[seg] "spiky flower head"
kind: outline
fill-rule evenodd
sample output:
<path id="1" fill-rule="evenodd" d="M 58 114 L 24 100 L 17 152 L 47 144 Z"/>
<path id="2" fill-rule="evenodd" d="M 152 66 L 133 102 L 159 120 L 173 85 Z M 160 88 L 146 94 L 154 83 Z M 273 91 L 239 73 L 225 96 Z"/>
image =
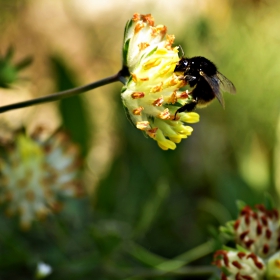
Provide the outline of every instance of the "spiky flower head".
<path id="1" fill-rule="evenodd" d="M 165 150 L 177 148 L 175 143 L 180 143 L 181 139 L 188 137 L 193 131 L 192 127 L 186 125 L 186 123 L 194 123 L 199 121 L 199 115 L 193 112 L 189 113 L 179 113 L 175 119 L 175 111 L 192 98 L 188 95 L 188 91 L 180 91 L 180 88 L 186 85 L 186 82 L 174 73 L 175 66 L 180 59 L 178 55 L 178 47 L 172 47 L 175 37 L 172 35 L 167 35 L 167 28 L 163 25 L 154 26 L 154 19 L 150 14 L 146 15 L 134 14 L 133 18 L 128 22 L 125 29 L 123 53 L 123 64 L 128 70 L 130 76 L 122 90 L 121 94 L 124 106 L 128 117 L 135 126 L 157 142 L 160 147 Z"/>
<path id="2" fill-rule="evenodd" d="M 215 253 L 214 258 L 214 264 L 221 269 L 222 273 L 221 274 L 221 280 L 260 280 L 264 279 L 266 268 L 265 264 L 261 258 L 252 253 L 241 250 L 236 251 L 234 250 L 220 250 Z"/>
<path id="3" fill-rule="evenodd" d="M 14 143 L 5 146 L 4 156 L 0 162 L 0 201 L 6 205 L 6 211 L 8 215 L 19 214 L 21 227 L 25 229 L 29 228 L 33 220 L 44 217 L 54 211 L 60 210 L 62 205 L 61 197 L 66 196 L 77 196 L 80 192 L 80 184 L 78 180 L 79 163 L 78 156 L 78 150 L 76 146 L 70 142 L 66 134 L 60 131 L 56 133 L 46 141 L 40 141 L 40 129 L 31 137 L 23 133 L 18 133 Z"/>
<path id="4" fill-rule="evenodd" d="M 268 210 L 262 205 L 257 205 L 253 208 L 247 206 L 243 207 L 243 208 L 240 212 L 238 219 L 234 222 L 233 226 L 236 243 L 240 245 L 250 251 L 263 258 L 267 258 L 276 252 L 280 247 L 280 238 L 279 215 L 277 209 Z"/>

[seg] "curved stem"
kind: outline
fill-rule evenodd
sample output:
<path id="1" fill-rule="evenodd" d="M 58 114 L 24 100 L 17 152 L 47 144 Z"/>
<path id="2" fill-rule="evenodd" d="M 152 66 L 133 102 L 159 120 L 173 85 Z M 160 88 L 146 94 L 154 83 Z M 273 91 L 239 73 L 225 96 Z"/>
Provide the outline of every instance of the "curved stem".
<path id="1" fill-rule="evenodd" d="M 33 99 L 4 106 L 0 107 L 0 113 L 3 113 L 12 110 L 31 106 L 43 103 L 55 101 L 70 97 L 76 95 L 80 94 L 93 89 L 118 81 L 125 83 L 125 79 L 122 74 L 123 72 L 123 68 L 122 70 L 117 73 L 118 74 L 103 79 L 83 86 L 55 93 L 45 96 Z"/>
<path id="2" fill-rule="evenodd" d="M 127 252 L 135 258 L 144 263 L 157 269 L 163 273 L 170 272 L 181 268 L 196 260 L 201 258 L 213 252 L 215 247 L 215 241 L 212 239 L 208 241 L 180 255 L 179 255 L 172 259 L 166 259 L 153 253 L 149 251 L 143 247 L 133 242 L 128 245 L 131 245 L 127 248 Z"/>
<path id="3" fill-rule="evenodd" d="M 200 266 L 192 267 L 194 266 L 190 267 L 185 267 L 180 269 L 176 271 L 168 272 L 164 275 L 165 277 L 180 276 L 185 276 L 194 278 L 195 277 L 203 277 L 203 276 L 208 278 L 216 273 L 217 273 L 217 268 L 216 268 L 212 266 Z M 131 276 L 127 277 L 123 280 L 130 280 L 143 279 L 156 278 L 163 275 L 160 271 L 153 269 L 139 269 L 137 270 L 131 271 L 126 274 L 131 273 L 129 274 L 134 276 Z M 116 269 L 112 274 L 116 275 L 118 272 Z"/>
<path id="4" fill-rule="evenodd" d="M 210 240 L 178 256 L 173 259 L 163 262 L 156 266 L 157 269 L 168 272 L 179 269 L 188 264 L 209 254 L 213 252 L 215 243 L 214 240 Z"/>

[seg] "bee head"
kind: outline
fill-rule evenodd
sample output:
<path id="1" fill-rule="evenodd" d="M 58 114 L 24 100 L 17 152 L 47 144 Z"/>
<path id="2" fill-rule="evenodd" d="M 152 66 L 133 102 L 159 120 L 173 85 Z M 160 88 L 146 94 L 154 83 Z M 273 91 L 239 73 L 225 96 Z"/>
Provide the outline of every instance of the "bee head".
<path id="1" fill-rule="evenodd" d="M 190 67 L 188 59 L 184 58 L 181 58 L 181 59 L 176 66 L 174 72 L 184 72 Z"/>

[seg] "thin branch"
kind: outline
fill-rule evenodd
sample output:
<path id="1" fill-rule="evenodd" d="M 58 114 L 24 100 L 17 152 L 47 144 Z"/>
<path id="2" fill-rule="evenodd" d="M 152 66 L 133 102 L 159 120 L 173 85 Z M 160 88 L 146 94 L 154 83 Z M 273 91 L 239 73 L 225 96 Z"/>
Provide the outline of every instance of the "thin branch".
<path id="1" fill-rule="evenodd" d="M 115 75 L 111 76 L 95 82 L 79 87 L 55 93 L 45 96 L 21 102 L 8 105 L 0 107 L 0 113 L 3 113 L 12 110 L 31 106 L 43 103 L 55 101 L 70 97 L 76 95 L 83 93 L 96 88 L 99 87 L 115 82 L 119 81 L 123 83 L 125 83 L 125 79 L 122 74 L 123 70 L 120 71 L 120 72 Z"/>

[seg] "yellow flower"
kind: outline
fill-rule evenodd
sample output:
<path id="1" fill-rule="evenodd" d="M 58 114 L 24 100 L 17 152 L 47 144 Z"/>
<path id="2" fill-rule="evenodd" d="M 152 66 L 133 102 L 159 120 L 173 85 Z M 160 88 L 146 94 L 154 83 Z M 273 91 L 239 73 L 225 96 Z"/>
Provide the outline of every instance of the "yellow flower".
<path id="1" fill-rule="evenodd" d="M 123 53 L 123 64 L 127 68 L 130 75 L 121 93 L 123 103 L 128 117 L 136 127 L 144 132 L 158 143 L 159 147 L 165 150 L 176 148 L 176 143 L 180 143 L 181 139 L 187 138 L 191 133 L 193 129 L 185 123 L 194 123 L 199 121 L 199 115 L 196 113 L 178 113 L 175 119 L 175 112 L 192 97 L 188 95 L 188 91 L 179 91 L 187 83 L 174 73 L 175 66 L 179 62 L 178 47 L 172 47 L 175 37 L 172 35 L 166 35 L 167 29 L 164 25 L 154 26 L 154 18 L 150 15 L 145 15 L 135 14 L 131 20 L 127 23 L 125 31 Z"/>

